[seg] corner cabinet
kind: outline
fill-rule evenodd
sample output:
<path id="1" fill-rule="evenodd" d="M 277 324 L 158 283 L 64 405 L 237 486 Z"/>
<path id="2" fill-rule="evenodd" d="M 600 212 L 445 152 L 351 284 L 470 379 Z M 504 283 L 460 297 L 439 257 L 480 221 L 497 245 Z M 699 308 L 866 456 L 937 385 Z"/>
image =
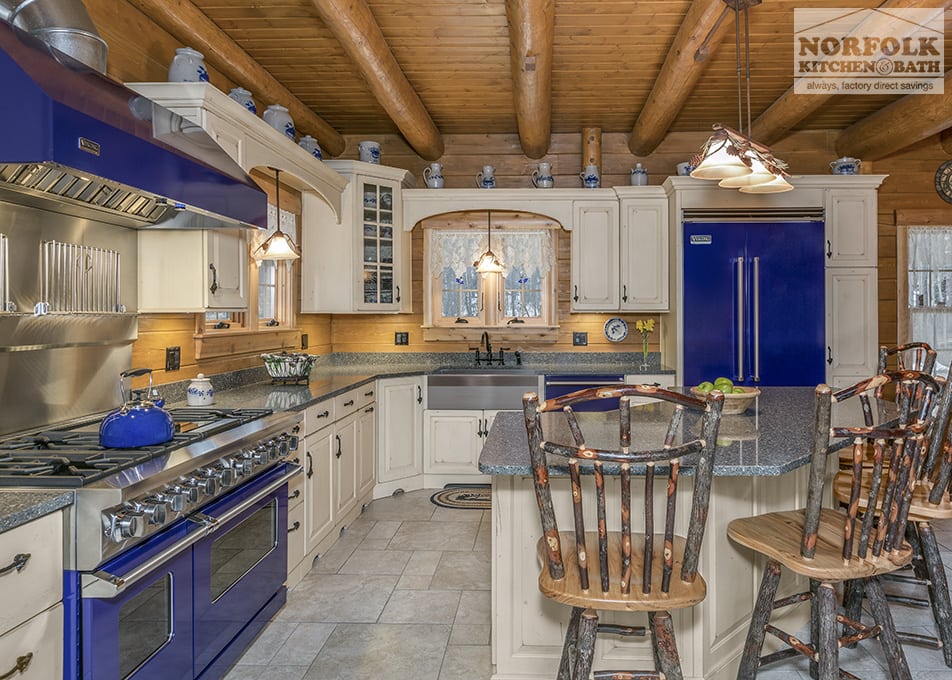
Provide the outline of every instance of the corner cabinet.
<path id="1" fill-rule="evenodd" d="M 413 185 L 416 181 L 408 171 L 356 161 L 328 161 L 327 165 L 341 174 L 348 182 L 343 194 L 340 222 L 335 218 L 329 205 L 315 197 L 302 196 L 302 313 L 409 313 L 411 309 L 411 233 L 403 228 L 402 189 Z"/>
<path id="2" fill-rule="evenodd" d="M 207 310 L 245 310 L 248 306 L 248 268 L 249 259 L 247 230 L 235 228 L 216 230 L 138 230 L 138 312 L 203 312 Z"/>
<path id="3" fill-rule="evenodd" d="M 377 380 L 377 429 L 378 433 L 377 482 L 373 496 L 378 497 L 392 493 L 398 489 L 408 490 L 422 488 L 423 460 L 422 428 L 423 424 L 424 378 L 420 376 L 402 377 Z"/>

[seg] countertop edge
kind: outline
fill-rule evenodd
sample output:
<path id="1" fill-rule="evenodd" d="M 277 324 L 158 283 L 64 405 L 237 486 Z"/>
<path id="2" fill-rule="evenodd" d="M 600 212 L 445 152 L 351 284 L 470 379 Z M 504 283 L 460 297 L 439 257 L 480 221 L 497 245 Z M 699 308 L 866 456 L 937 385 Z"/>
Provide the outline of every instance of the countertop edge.
<path id="1" fill-rule="evenodd" d="M 73 491 L 60 491 L 54 490 L 2 488 L 0 492 L 0 533 L 8 531 L 24 524 L 72 505 L 74 501 L 75 496 Z"/>

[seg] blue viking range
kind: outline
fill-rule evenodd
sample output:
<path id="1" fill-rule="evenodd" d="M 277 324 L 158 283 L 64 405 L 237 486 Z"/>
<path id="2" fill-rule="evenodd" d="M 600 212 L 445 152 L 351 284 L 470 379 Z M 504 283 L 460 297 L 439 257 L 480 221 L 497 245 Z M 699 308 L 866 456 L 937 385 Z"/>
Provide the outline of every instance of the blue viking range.
<path id="1" fill-rule="evenodd" d="M 302 471 L 292 460 L 301 414 L 242 409 L 171 409 L 162 421 L 173 428 L 169 441 L 99 439 L 102 419 L 120 404 L 115 378 L 131 368 L 131 347 L 137 333 L 137 279 L 137 229 L 264 227 L 267 213 L 267 196 L 202 130 L 63 53 L 0 20 L 0 78 L 6 95 L 0 99 L 0 259 L 0 364 L 0 486 L 73 490 L 76 502 L 68 510 L 64 572 L 65 680 L 119 680 L 218 679 L 286 600 L 288 481 Z M 82 3 L 21 3 L 16 23 L 69 12 Z M 73 275 L 93 272 L 78 289 Z M 63 30 L 39 31 L 55 42 Z"/>
<path id="2" fill-rule="evenodd" d="M 683 384 L 693 385 L 722 376 L 731 378 L 736 384 L 754 386 L 813 386 L 825 381 L 824 222 L 817 217 L 736 220 L 692 220 L 686 215 L 683 224 Z"/>

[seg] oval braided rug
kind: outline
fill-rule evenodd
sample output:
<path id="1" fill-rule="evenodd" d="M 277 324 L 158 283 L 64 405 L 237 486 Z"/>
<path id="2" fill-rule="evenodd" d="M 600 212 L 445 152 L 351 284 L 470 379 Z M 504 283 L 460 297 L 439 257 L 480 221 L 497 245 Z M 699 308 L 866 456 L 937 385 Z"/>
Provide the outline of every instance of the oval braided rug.
<path id="1" fill-rule="evenodd" d="M 474 509 L 487 510 L 491 508 L 491 485 L 487 484 L 483 485 L 477 484 L 473 485 L 448 485 L 443 489 L 431 495 L 431 502 L 440 507 L 459 509 Z"/>

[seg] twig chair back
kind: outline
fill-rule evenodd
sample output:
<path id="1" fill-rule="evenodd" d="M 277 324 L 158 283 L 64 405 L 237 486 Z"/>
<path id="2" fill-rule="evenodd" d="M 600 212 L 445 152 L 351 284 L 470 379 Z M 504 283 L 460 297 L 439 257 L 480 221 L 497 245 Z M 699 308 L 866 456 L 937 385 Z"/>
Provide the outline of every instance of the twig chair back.
<path id="1" fill-rule="evenodd" d="M 717 436 L 724 396 L 715 391 L 705 400 L 648 385 L 628 385 L 587 389 L 541 402 L 533 392 L 524 396 L 524 410 L 535 488 L 543 534 L 538 546 L 542 565 L 539 590 L 554 600 L 573 606 L 559 678 L 588 678 L 596 628 L 601 632 L 605 626 L 597 623 L 597 609 L 648 611 L 658 670 L 670 677 L 680 677 L 680 668 L 668 610 L 691 606 L 704 599 L 706 586 L 698 574 L 698 563 L 707 515 Z M 616 446 L 596 449 L 586 441 L 585 426 L 573 407 L 618 398 Z M 560 532 L 548 476 L 552 466 L 567 468 L 571 489 L 572 530 Z M 641 428 L 639 408 L 659 413 L 659 404 L 640 408 L 630 400 L 647 396 L 670 405 L 671 415 L 651 424 L 651 432 L 662 435 L 647 447 L 633 448 L 633 431 L 640 445 L 648 428 Z M 685 463 L 691 466 L 693 481 L 686 537 L 675 536 L 680 471 Z M 644 521 L 641 533 L 632 531 L 632 476 L 643 474 L 642 496 Z M 606 479 L 617 475 L 619 490 L 619 531 L 608 531 L 610 515 Z M 657 527 L 655 481 L 658 466 L 667 467 L 667 497 L 657 499 L 664 509 Z M 555 427 L 544 427 L 543 416 L 565 419 L 566 441 L 552 441 L 548 436 Z M 585 509 L 584 478 L 591 478 L 594 488 L 594 522 Z"/>

